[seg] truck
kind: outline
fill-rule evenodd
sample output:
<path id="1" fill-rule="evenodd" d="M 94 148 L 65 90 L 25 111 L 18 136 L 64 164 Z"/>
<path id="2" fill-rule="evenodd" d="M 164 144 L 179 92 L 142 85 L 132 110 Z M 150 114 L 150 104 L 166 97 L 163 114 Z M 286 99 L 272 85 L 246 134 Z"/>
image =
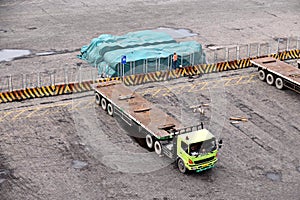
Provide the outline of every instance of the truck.
<path id="1" fill-rule="evenodd" d="M 300 93 L 300 69 L 284 62 L 279 60 L 272 57 L 262 57 L 264 58 L 260 58 L 254 59 L 250 61 L 258 70 L 258 78 L 263 81 L 265 81 L 270 85 L 275 85 L 276 88 L 280 90 L 285 89 L 283 88 L 288 88 L 296 92 Z"/>
<path id="2" fill-rule="evenodd" d="M 218 160 L 218 152 L 222 145 L 222 139 L 217 141 L 216 137 L 208 130 L 204 128 L 202 123 L 187 127 L 183 127 L 179 121 L 165 112 L 125 85 L 120 81 L 110 81 L 92 85 L 95 96 L 95 103 L 109 115 L 115 117 L 120 122 L 122 128 L 126 130 L 132 137 L 142 139 L 146 147 L 154 151 L 160 156 L 165 156 L 175 162 L 178 168 L 181 173 L 186 173 L 190 171 L 200 172 L 215 167 Z"/>

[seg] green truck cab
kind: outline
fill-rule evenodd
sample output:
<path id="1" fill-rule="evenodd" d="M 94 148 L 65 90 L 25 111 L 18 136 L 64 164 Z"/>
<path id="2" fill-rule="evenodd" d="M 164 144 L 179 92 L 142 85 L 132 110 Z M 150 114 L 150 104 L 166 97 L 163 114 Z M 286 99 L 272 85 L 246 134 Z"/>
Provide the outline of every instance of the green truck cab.
<path id="1" fill-rule="evenodd" d="M 194 171 L 198 172 L 212 168 L 213 168 L 218 160 L 217 156 L 218 152 L 222 145 L 222 139 L 218 142 L 212 133 L 211 133 L 206 129 L 197 130 L 192 132 L 188 132 L 177 136 L 177 157 L 176 161 L 178 168 L 181 173 L 185 173 L 189 171 Z"/>

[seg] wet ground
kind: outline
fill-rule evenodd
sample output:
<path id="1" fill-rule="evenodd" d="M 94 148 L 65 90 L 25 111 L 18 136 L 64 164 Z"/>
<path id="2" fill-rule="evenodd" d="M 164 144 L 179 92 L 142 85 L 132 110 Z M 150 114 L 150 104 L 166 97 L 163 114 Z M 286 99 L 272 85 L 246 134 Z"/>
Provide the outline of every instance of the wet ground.
<path id="1" fill-rule="evenodd" d="M 197 124 L 201 122 L 219 138 L 223 138 L 224 145 L 219 155 L 220 160 L 216 168 L 202 173 L 182 175 L 173 164 L 142 147 L 129 137 L 114 118 L 110 117 L 95 104 L 92 92 L 31 100 L 0 105 L 0 199 L 148 199 L 152 200 L 185 199 L 299 199 L 300 163 L 299 157 L 300 133 L 299 115 L 300 111 L 300 95 L 289 90 L 280 91 L 258 80 L 255 68 L 241 70 L 190 78 L 186 77 L 168 82 L 143 85 L 131 88 L 186 125 Z M 34 56 L 0 63 L 1 75 L 29 73 L 41 70 L 73 66 L 80 61 L 75 57 L 81 46 L 89 43 L 91 39 L 103 33 L 122 34 L 132 31 L 165 27 L 190 30 L 198 34 L 189 38 L 204 44 L 226 45 L 260 42 L 283 36 L 296 35 L 300 33 L 298 23 L 300 4 L 295 0 L 282 2 L 264 1 L 249 1 L 241 3 L 234 1 L 130 1 L 92 1 L 23 1 L 0 1 L 0 27 L 1 49 L 29 49 Z M 205 109 L 205 115 L 201 115 L 189 107 L 197 104 L 209 104 Z M 229 117 L 246 117 L 248 122 L 231 123 Z M 51 55 L 35 55 L 43 52 L 57 52 Z"/>

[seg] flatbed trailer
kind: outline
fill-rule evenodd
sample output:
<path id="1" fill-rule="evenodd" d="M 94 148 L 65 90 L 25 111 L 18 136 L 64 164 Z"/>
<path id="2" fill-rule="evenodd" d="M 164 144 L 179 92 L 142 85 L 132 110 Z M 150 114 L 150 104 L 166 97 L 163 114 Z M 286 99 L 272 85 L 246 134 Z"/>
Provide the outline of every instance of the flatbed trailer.
<path id="1" fill-rule="evenodd" d="M 277 59 L 270 57 L 264 57 L 262 58 L 254 59 L 250 61 L 254 66 L 258 68 L 258 75 L 260 80 L 265 81 L 270 85 L 275 85 L 276 88 L 282 90 L 280 89 L 288 88 L 296 92 L 300 93 L 300 69 Z"/>
<path id="2" fill-rule="evenodd" d="M 95 92 L 95 100 L 96 104 L 100 105 L 102 109 L 106 111 L 108 115 L 113 116 L 120 120 L 122 127 L 130 133 L 130 136 L 137 138 L 144 139 L 146 146 L 150 149 L 154 149 L 157 154 L 166 156 L 176 162 L 179 169 L 182 173 L 192 170 L 199 172 L 214 167 L 217 161 L 217 153 L 222 144 L 222 141 L 217 142 L 213 134 L 203 128 L 203 124 L 187 127 L 183 127 L 179 121 L 172 117 L 137 93 L 134 92 L 123 84 L 121 81 L 113 81 L 105 83 L 99 83 L 92 86 Z"/>

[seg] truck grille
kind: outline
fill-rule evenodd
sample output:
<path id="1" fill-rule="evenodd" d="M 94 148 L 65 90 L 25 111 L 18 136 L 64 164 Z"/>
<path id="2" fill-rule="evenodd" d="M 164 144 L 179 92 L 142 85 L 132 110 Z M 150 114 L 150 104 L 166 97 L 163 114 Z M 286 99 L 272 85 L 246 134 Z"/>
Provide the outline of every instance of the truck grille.
<path id="1" fill-rule="evenodd" d="M 200 164 L 208 162 L 214 159 L 216 157 L 213 156 L 202 160 L 194 161 L 195 164 Z"/>

